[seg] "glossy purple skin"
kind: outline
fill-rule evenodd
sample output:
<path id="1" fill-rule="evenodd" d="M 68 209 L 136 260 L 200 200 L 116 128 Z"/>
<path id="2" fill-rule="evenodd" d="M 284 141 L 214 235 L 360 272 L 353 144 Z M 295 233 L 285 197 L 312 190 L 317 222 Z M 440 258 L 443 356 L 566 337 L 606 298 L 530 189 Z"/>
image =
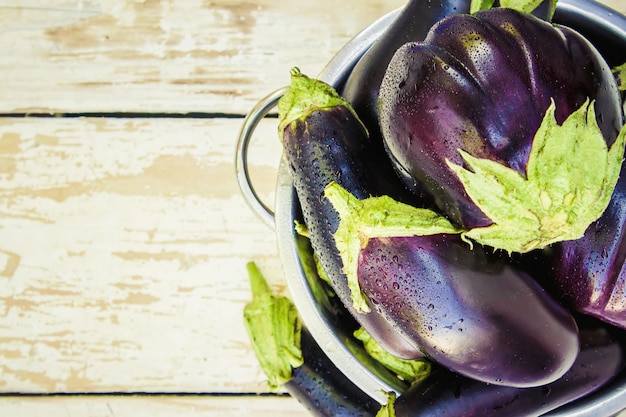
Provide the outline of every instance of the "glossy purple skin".
<path id="1" fill-rule="evenodd" d="M 378 313 L 362 314 L 355 311 L 352 304 L 351 294 L 333 235 L 339 223 L 339 216 L 329 201 L 323 197 L 325 187 L 332 181 L 336 181 L 359 199 L 382 193 L 382 189 L 396 197 L 404 191 L 390 166 L 376 163 L 381 154 L 372 151 L 365 130 L 353 114 L 345 106 L 335 106 L 324 110 L 313 111 L 303 120 L 294 121 L 282 133 L 284 156 L 290 167 L 303 220 L 307 227 L 312 247 L 329 279 L 332 287 L 338 298 L 347 310 L 368 333 L 390 353 L 403 358 L 414 358 L 422 356 L 420 351 L 410 344 Z"/>
<path id="2" fill-rule="evenodd" d="M 320 347 L 306 328 L 302 328 L 301 345 L 304 362 L 301 366 L 293 369 L 291 379 L 284 386 L 287 392 L 305 407 L 314 417 L 374 417 L 381 405 L 367 395 L 337 368 Z"/>
<path id="3" fill-rule="evenodd" d="M 472 15 L 454 15 L 443 19 L 433 26 L 424 42 L 406 44 L 397 50 L 388 67 L 380 88 L 379 113 L 381 129 L 388 153 L 405 181 L 421 184 L 434 199 L 437 206 L 452 220 L 461 226 L 469 228 L 489 225 L 491 221 L 469 198 L 455 175 L 446 164 L 446 159 L 462 165 L 459 148 L 474 156 L 498 161 L 524 174 L 533 137 L 552 99 L 556 105 L 556 119 L 560 123 L 589 98 L 596 101 L 597 120 L 608 143 L 612 143 L 622 125 L 623 120 L 620 96 L 608 64 L 588 41 L 572 29 L 552 24 L 530 15 L 524 15 L 509 9 L 496 8 Z"/>
<path id="4" fill-rule="evenodd" d="M 458 236 L 441 234 L 431 236 L 380 238 L 371 239 L 359 255 L 358 278 L 362 289 L 375 308 L 396 326 L 397 331 L 421 349 L 425 355 L 446 368 L 473 379 L 498 385 L 521 387 L 545 385 L 562 376 L 572 364 L 578 352 L 578 329 L 572 315 L 552 299 L 530 276 L 499 258 L 489 256 L 476 245 L 472 251 Z"/>
<path id="5" fill-rule="evenodd" d="M 624 368 L 624 352 L 619 343 L 613 341 L 599 345 L 583 347 L 573 365 L 563 377 L 552 383 L 534 388 L 524 388 L 504 387 L 472 380 L 443 370 L 437 370 L 423 383 L 413 387 L 403 394 L 394 404 L 397 417 L 428 417 L 432 416 L 445 417 L 525 417 L 542 415 L 596 391 L 608 383 Z"/>
<path id="6" fill-rule="evenodd" d="M 409 0 L 382 35 L 361 57 L 350 74 L 341 93 L 344 98 L 349 101 L 369 131 L 371 137 L 377 141 L 381 140 L 378 122 L 377 104 L 380 86 L 385 70 L 395 51 L 405 43 L 424 40 L 430 28 L 438 21 L 444 17 L 459 13 L 469 13 L 470 7 L 470 0 Z"/>
<path id="7" fill-rule="evenodd" d="M 623 169 L 609 205 L 601 217 L 589 227 L 581 239 L 570 241 L 559 242 L 547 251 L 549 267 L 543 277 L 543 282 L 565 305 L 582 313 L 593 316 L 626 330 L 626 272 L 624 263 L 626 258 L 626 168 Z"/>

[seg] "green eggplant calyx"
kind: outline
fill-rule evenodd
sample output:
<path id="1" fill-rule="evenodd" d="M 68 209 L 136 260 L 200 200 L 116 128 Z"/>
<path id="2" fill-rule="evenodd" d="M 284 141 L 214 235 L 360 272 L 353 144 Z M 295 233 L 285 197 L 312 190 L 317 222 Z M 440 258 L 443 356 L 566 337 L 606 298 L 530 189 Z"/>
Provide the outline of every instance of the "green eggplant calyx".
<path id="1" fill-rule="evenodd" d="M 244 308 L 244 323 L 250 339 L 251 344 L 261 368 L 268 379 L 268 385 L 272 391 L 276 391 L 292 378 L 292 369 L 303 365 L 303 359 L 300 342 L 302 325 L 294 304 L 287 297 L 273 294 L 266 280 L 254 262 L 249 262 L 247 266 L 253 298 Z"/>
<path id="2" fill-rule="evenodd" d="M 499 0 L 499 7 L 513 9 L 520 12 L 530 14 L 538 7 L 539 7 L 544 0 Z M 495 0 L 471 0 L 470 5 L 470 15 L 480 11 L 493 8 L 495 4 Z M 552 18 L 556 10 L 557 0 L 552 0 L 550 6 L 550 18 Z"/>
<path id="3" fill-rule="evenodd" d="M 397 396 L 395 392 L 391 391 L 386 393 L 387 397 L 387 403 L 381 407 L 381 408 L 377 413 L 375 417 L 396 417 L 395 408 L 395 402 Z"/>
<path id="4" fill-rule="evenodd" d="M 615 75 L 617 80 L 618 88 L 619 91 L 626 91 L 626 63 L 624 63 L 620 65 L 613 68 L 612 67 L 612 71 Z"/>
<path id="5" fill-rule="evenodd" d="M 492 0 L 471 0 L 470 5 L 470 13 L 473 14 L 480 11 L 485 10 L 492 8 L 496 1 Z"/>
<path id="6" fill-rule="evenodd" d="M 365 329 L 359 328 L 353 334 L 356 339 L 362 342 L 365 350 L 370 356 L 394 373 L 401 379 L 411 384 L 421 381 L 429 375 L 431 370 L 431 364 L 426 360 L 421 358 L 417 359 L 403 359 L 393 355 L 388 352 L 373 339 Z"/>
<path id="7" fill-rule="evenodd" d="M 448 161 L 448 165 L 457 175 L 473 202 L 494 222 L 490 225 L 465 231 L 462 236 L 484 245 L 507 251 L 523 253 L 542 248 L 556 242 L 580 238 L 591 223 L 598 219 L 607 207 L 618 178 L 623 158 L 626 139 L 626 127 L 622 127 L 615 142 L 609 149 L 596 121 L 594 105 L 588 100 L 559 126 L 554 118 L 555 104 L 551 103 L 534 138 L 527 164 L 525 177 L 517 171 L 491 160 L 476 158 L 461 150 L 461 154 L 468 169 Z"/>
<path id="8" fill-rule="evenodd" d="M 314 111 L 331 109 L 337 106 L 343 106 L 350 110 L 359 121 L 360 121 L 350 103 L 340 96 L 336 90 L 330 85 L 320 80 L 303 75 L 298 68 L 294 67 L 291 71 L 291 83 L 282 97 L 278 100 L 278 109 L 279 125 L 278 130 L 280 135 L 292 122 L 299 120 L 305 120 L 308 115 Z"/>
<path id="9" fill-rule="evenodd" d="M 343 271 L 346 275 L 354 307 L 357 312 L 368 313 L 371 309 L 365 295 L 362 291 L 358 282 L 358 258 L 361 248 L 365 247 L 370 238 L 394 237 L 419 235 L 421 236 L 445 233 L 457 234 L 462 232 L 454 226 L 443 216 L 431 210 L 415 207 L 399 202 L 388 196 L 372 197 L 360 200 L 355 197 L 336 182 L 331 182 L 325 189 L 324 195 L 339 214 L 340 221 L 334 236 L 336 246 L 343 264 Z"/>

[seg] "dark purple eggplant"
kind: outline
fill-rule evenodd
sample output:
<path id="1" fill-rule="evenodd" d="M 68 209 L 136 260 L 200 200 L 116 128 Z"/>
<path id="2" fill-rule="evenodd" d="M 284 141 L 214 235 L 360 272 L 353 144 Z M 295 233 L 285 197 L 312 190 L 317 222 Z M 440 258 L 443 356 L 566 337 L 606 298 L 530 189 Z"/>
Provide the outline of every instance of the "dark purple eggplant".
<path id="1" fill-rule="evenodd" d="M 444 369 L 438 369 L 427 379 L 421 383 L 412 387 L 391 404 L 397 417 L 428 417 L 432 416 L 445 417 L 494 417 L 498 416 L 515 417 L 530 417 L 542 415 L 574 401 L 600 389 L 615 377 L 624 367 L 624 353 L 622 345 L 610 339 L 583 347 L 572 367 L 557 381 L 543 386 L 532 388 L 514 388 L 481 383 L 450 372 Z"/>
<path id="2" fill-rule="evenodd" d="M 626 328 L 626 169 L 623 169 L 608 206 L 601 217 L 588 228 L 581 239 L 559 242 L 543 251 L 548 266 L 538 274 L 540 281 L 558 300 L 571 309 L 596 317 L 621 328 Z"/>
<path id="3" fill-rule="evenodd" d="M 302 366 L 293 369 L 292 379 L 284 385 L 285 390 L 315 416 L 320 417 L 373 417 L 380 407 L 379 403 L 367 395 L 339 370 L 323 351 L 315 341 L 306 328 L 303 328 L 301 334 L 301 345 L 304 361 Z"/>
<path id="4" fill-rule="evenodd" d="M 333 235 L 338 225 L 339 219 L 337 212 L 323 196 L 325 187 L 335 181 L 341 184 L 358 198 L 364 198 L 378 194 L 400 194 L 404 192 L 391 167 L 378 162 L 381 155 L 369 145 L 367 131 L 351 107 L 331 86 L 305 76 L 295 69 L 292 73 L 292 84 L 279 102 L 279 132 L 284 150 L 284 156 L 292 173 L 294 185 L 312 247 L 338 298 L 359 324 L 382 346 L 390 353 L 401 358 L 410 359 L 422 356 L 418 349 L 409 343 L 376 311 L 366 314 L 356 311 L 352 303 L 351 293 Z"/>
<path id="5" fill-rule="evenodd" d="M 369 131 L 373 140 L 381 140 L 378 118 L 378 99 L 380 86 L 387 67 L 395 51 L 405 43 L 423 41 L 431 27 L 440 20 L 447 16 L 455 14 L 466 14 L 470 12 L 471 0 L 410 0 L 399 12 L 397 16 L 385 30 L 381 37 L 362 55 L 353 69 L 340 92 L 345 99 L 349 101 Z M 553 2 L 545 0 L 532 13 L 545 20 L 551 19 Z"/>
<path id="6" fill-rule="evenodd" d="M 381 141 L 380 130 L 378 122 L 378 110 L 377 105 L 380 85 L 388 64 L 396 50 L 405 43 L 423 40 L 431 26 L 444 17 L 450 15 L 458 13 L 469 13 L 470 7 L 470 0 L 409 0 L 383 34 L 361 57 L 350 74 L 341 92 L 342 97 L 349 101 L 367 128 L 373 141 Z"/>
<path id="7" fill-rule="evenodd" d="M 399 48 L 389 64 L 381 85 L 379 104 L 380 123 L 386 147 L 398 170 L 427 190 L 437 206 L 454 222 L 466 229 L 489 226 L 493 221 L 471 199 L 449 164 L 464 165 L 459 148 L 476 157 L 495 161 L 524 175 L 534 136 L 553 100 L 556 107 L 555 117 L 558 124 L 589 100 L 594 101 L 596 118 L 601 132 L 609 145 L 614 142 L 623 124 L 621 100 L 611 70 L 594 46 L 574 30 L 505 8 L 496 8 L 469 15 L 455 15 L 444 18 L 434 25 L 423 42 L 408 43 Z"/>
<path id="8" fill-rule="evenodd" d="M 285 297 L 272 293 L 265 279 L 254 263 L 247 264 L 253 297 L 244 309 L 244 316 L 251 343 L 256 355 L 272 389 L 277 390 L 281 388 L 285 390 L 316 417 L 373 417 L 381 405 L 360 389 L 336 367 L 319 346 L 308 331 L 302 324 L 291 301 Z"/>
<path id="9" fill-rule="evenodd" d="M 358 256 L 358 281 L 363 292 L 379 312 L 396 326 L 397 331 L 421 349 L 428 358 L 448 369 L 473 379 L 497 385 L 524 387 L 545 385 L 559 378 L 570 368 L 578 352 L 577 325 L 571 314 L 557 303 L 528 274 L 512 266 L 503 258 L 492 256 L 476 245 L 473 250 L 457 235 L 438 234 L 430 236 L 418 236 L 379 238 L 370 238 Z"/>

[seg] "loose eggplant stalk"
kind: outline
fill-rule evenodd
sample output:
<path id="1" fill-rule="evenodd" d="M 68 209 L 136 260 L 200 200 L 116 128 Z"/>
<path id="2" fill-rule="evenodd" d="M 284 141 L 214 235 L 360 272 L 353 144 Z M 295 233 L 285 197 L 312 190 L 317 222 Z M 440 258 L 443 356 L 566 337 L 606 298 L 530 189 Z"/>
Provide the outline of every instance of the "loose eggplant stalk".
<path id="1" fill-rule="evenodd" d="M 399 206 L 385 198 L 357 199 L 334 182 L 328 186 L 325 194 L 340 214 L 341 222 L 335 237 L 340 242 L 341 254 L 349 278 L 358 280 L 358 287 L 368 302 L 395 327 L 397 331 L 434 361 L 449 369 L 474 379 L 494 384 L 523 387 L 544 385 L 562 376 L 572 364 L 578 352 L 577 325 L 572 315 L 555 301 L 525 272 L 509 264 L 506 259 L 488 255 L 481 246 L 471 249 L 457 234 L 441 233 L 426 235 L 412 234 L 413 230 L 397 228 L 386 234 L 384 229 L 394 217 L 403 218 L 408 225 L 411 218 L 420 216 L 421 211 Z M 375 221 L 364 223 L 371 216 Z M 402 217 L 395 214 L 402 210 Z M 385 215 L 376 217 L 377 212 Z"/>
<path id="2" fill-rule="evenodd" d="M 539 273 L 540 281 L 550 292 L 566 306 L 579 312 L 593 316 L 626 330 L 626 172 L 623 172 L 617 184 L 608 207 L 599 220 L 592 224 L 581 239 L 556 243 L 544 251 L 547 262 L 547 268 Z"/>
<path id="3" fill-rule="evenodd" d="M 441 369 L 434 371 L 430 377 L 420 384 L 414 386 L 396 400 L 391 395 L 391 401 L 384 407 L 393 409 L 396 417 L 428 417 L 432 416 L 445 417 L 495 417 L 499 416 L 514 417 L 530 417 L 542 415 L 574 401 L 600 389 L 615 377 L 624 367 L 624 348 L 616 341 L 608 340 L 601 343 L 594 343 L 588 346 L 583 346 L 574 364 L 563 377 L 552 383 L 534 388 L 521 388 L 505 387 L 481 383 Z"/>
<path id="4" fill-rule="evenodd" d="M 406 44 L 399 49 L 391 60 L 381 85 L 379 104 L 380 123 L 386 147 L 398 170 L 424 187 L 435 201 L 436 205 L 454 222 L 466 229 L 487 227 L 494 223 L 491 214 L 469 195 L 453 167 L 469 164 L 458 149 L 474 157 L 496 162 L 525 177 L 534 137 L 551 105 L 555 108 L 554 118 L 559 125 L 570 115 L 590 101 L 594 102 L 596 120 L 605 142 L 610 145 L 614 142 L 623 124 L 621 101 L 611 69 L 594 47 L 574 30 L 546 22 L 530 15 L 503 8 L 496 8 L 469 15 L 455 15 L 444 18 L 434 25 L 424 41 Z M 545 199 L 539 202 L 545 205 L 555 202 Z"/>
<path id="5" fill-rule="evenodd" d="M 253 262 L 247 265 L 254 299 L 244 307 L 244 316 L 251 343 L 262 369 L 266 375 L 271 389 L 276 390 L 283 388 L 316 417 L 372 417 L 380 407 L 380 404 L 364 393 L 333 364 L 300 321 L 293 303 L 285 297 L 272 293 L 265 279 Z"/>

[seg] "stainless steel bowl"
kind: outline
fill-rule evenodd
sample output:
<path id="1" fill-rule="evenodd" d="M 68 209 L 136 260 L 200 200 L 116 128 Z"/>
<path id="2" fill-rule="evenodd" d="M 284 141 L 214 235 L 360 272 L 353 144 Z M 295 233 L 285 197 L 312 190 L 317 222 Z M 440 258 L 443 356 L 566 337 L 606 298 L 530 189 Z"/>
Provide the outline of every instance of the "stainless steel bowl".
<path id="1" fill-rule="evenodd" d="M 278 243 L 278 248 L 291 295 L 305 324 L 315 339 L 338 368 L 370 396 L 382 403 L 386 401 L 385 391 L 393 390 L 401 395 L 406 387 L 387 371 L 374 363 L 368 358 L 363 349 L 352 337 L 349 314 L 330 304 L 315 289 L 317 277 L 310 275 L 305 266 L 307 253 L 302 251 L 302 239 L 294 230 L 294 221 L 300 219 L 300 209 L 289 170 L 283 160 L 279 168 L 274 212 L 258 198 L 248 173 L 247 164 L 248 144 L 258 123 L 274 108 L 285 89 L 281 89 L 270 94 L 259 102 L 248 114 L 241 129 L 237 145 L 235 165 L 237 177 L 242 193 L 252 208 L 268 226 L 276 231 Z M 587 37 L 602 53 L 612 66 L 626 61 L 626 17 L 592 0 L 560 0 L 553 21 L 574 28 Z M 366 28 L 345 45 L 327 65 L 318 77 L 340 90 L 357 61 L 382 34 L 400 11 L 396 10 L 382 17 Z M 550 413 L 545 416 L 590 417 L 611 417 L 626 409 L 626 371 L 610 384 L 595 393 Z"/>

